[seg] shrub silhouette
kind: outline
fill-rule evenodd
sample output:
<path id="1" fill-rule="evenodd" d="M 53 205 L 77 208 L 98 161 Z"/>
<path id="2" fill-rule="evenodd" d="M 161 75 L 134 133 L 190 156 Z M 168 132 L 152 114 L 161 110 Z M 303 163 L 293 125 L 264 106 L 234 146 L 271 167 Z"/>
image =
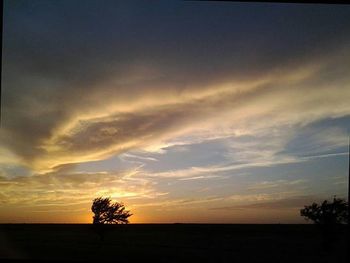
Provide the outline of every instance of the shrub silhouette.
<path id="1" fill-rule="evenodd" d="M 129 211 L 125 210 L 124 204 L 116 202 L 112 204 L 111 198 L 106 198 L 100 197 L 94 199 L 93 202 L 91 209 L 94 214 L 93 219 L 93 224 L 127 224 L 129 223 L 128 218 L 132 215 Z"/>
<path id="2" fill-rule="evenodd" d="M 348 203 L 343 199 L 338 198 L 334 197 L 332 202 L 326 201 L 328 200 L 323 201 L 321 205 L 314 203 L 308 206 L 304 206 L 304 209 L 300 209 L 300 215 L 303 216 L 307 220 L 312 220 L 314 223 L 327 225 L 340 224 L 348 223 Z"/>

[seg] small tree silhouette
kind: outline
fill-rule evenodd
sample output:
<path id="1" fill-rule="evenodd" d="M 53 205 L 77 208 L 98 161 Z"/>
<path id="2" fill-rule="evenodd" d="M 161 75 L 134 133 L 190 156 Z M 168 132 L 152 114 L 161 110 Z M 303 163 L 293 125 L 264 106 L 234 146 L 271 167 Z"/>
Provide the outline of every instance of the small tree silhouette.
<path id="1" fill-rule="evenodd" d="M 100 197 L 94 199 L 93 202 L 91 209 L 94 214 L 93 219 L 93 224 L 127 224 L 129 223 L 128 218 L 132 215 L 129 211 L 125 210 L 124 204 L 116 202 L 114 204 L 109 197 L 107 198 Z"/>
<path id="2" fill-rule="evenodd" d="M 308 206 L 304 206 L 304 209 L 300 209 L 300 215 L 304 217 L 307 220 L 312 220 L 314 223 L 319 224 L 331 225 L 336 224 L 341 224 L 348 223 L 348 203 L 345 199 L 336 198 L 334 195 L 333 202 L 326 201 L 328 200 L 323 201 L 321 205 L 314 203 Z"/>

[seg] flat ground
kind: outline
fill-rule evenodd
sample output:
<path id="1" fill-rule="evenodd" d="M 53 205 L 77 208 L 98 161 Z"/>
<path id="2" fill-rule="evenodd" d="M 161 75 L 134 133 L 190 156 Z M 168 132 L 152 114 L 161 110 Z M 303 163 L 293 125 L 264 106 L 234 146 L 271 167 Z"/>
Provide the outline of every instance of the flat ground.
<path id="1" fill-rule="evenodd" d="M 330 236 L 326 235 L 317 225 L 247 225 L 197 224 L 137 224 L 104 226 L 97 230 L 93 225 L 17 224 L 2 224 L 0 228 L 0 262 L 26 262 L 30 260 L 40 261 L 42 260 L 79 262 L 83 261 L 116 262 L 185 262 L 189 261 L 196 262 L 288 262 L 346 262 L 347 253 L 346 226 L 339 226 Z"/>

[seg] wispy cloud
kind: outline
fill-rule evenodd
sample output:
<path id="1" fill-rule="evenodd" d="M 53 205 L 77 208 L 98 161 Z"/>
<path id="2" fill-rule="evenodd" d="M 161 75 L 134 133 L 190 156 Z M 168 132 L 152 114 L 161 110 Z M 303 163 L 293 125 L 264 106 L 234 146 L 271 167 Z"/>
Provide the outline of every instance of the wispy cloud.
<path id="1" fill-rule="evenodd" d="M 124 157 L 133 159 L 137 159 L 151 161 L 158 161 L 157 159 L 152 157 L 148 157 L 140 156 L 128 153 L 125 153 L 121 155 L 121 158 L 125 158 Z"/>
<path id="2" fill-rule="evenodd" d="M 153 198 L 167 193 L 158 193 L 155 189 L 153 183 L 143 178 L 139 178 L 135 177 L 135 171 L 123 171 L 116 173 L 101 172 L 97 173 L 55 172 L 47 174 L 28 176 L 21 176 L 13 178 L 0 177 L 0 185 L 3 192 L 1 201 L 3 205 L 9 205 L 24 206 L 28 205 L 33 206 L 57 206 L 89 204 L 94 197 L 101 196 L 109 196 L 114 199 L 121 200 L 131 198 Z"/>
<path id="3" fill-rule="evenodd" d="M 217 175 L 210 175 L 206 176 L 198 176 L 194 177 L 182 178 L 178 179 L 184 181 L 193 180 L 205 179 L 218 178 L 226 178 L 228 177 L 224 177 Z"/>
<path id="4" fill-rule="evenodd" d="M 299 179 L 297 180 L 281 180 L 269 181 L 265 181 L 257 183 L 252 186 L 248 187 L 248 190 L 259 190 L 275 188 L 288 187 L 296 185 L 305 184 L 308 180 L 303 179 Z"/>
<path id="5" fill-rule="evenodd" d="M 90 1 L 83 6 L 67 1 L 57 1 L 37 5 L 34 9 L 29 2 L 14 3 L 7 0 L 4 10 L 4 33 L 0 146 L 0 201 L 5 205 L 39 206 L 44 205 L 57 209 L 70 203 L 79 209 L 97 195 L 108 195 L 118 199 L 126 199 L 137 206 L 158 202 L 177 205 L 214 203 L 223 200 L 227 202 L 249 202 L 255 198 L 270 198 L 266 196 L 212 195 L 211 191 L 198 192 L 193 185 L 200 185 L 201 190 L 222 179 L 232 182 L 234 175 L 259 167 L 270 168 L 285 164 L 308 163 L 319 159 L 344 156 L 347 139 L 346 123 L 350 115 L 350 76 L 348 68 L 350 60 L 350 37 L 349 9 L 335 5 L 331 7 L 291 5 L 287 7 L 280 5 L 267 8 L 262 5 L 235 4 L 230 7 L 216 4 L 204 5 L 193 13 L 193 6 L 179 2 L 164 5 L 158 2 L 151 9 L 128 2 L 118 3 L 109 2 L 102 6 L 97 2 Z M 303 185 L 297 178 L 287 179 L 275 174 L 275 179 L 260 178 L 251 183 L 250 194 L 269 194 L 265 191 Z M 166 183 L 187 186 L 186 193 L 198 193 L 190 198 L 178 197 L 175 189 Z M 119 160 L 114 164 L 104 162 L 107 158 Z"/>
<path id="6" fill-rule="evenodd" d="M 262 130 L 274 129 L 283 126 L 309 123 L 319 119 L 340 116 L 349 114 L 350 110 L 347 102 L 350 96 L 349 92 L 343 88 L 346 83 L 337 85 L 331 89 L 326 88 L 319 74 L 333 62 L 332 58 L 327 58 L 316 69 L 312 68 L 302 73 L 298 72 L 306 65 L 300 65 L 296 68 L 288 68 L 281 72 L 276 72 L 266 76 L 236 84 L 234 79 L 224 85 L 224 89 L 208 86 L 200 90 L 192 87 L 182 94 L 176 96 L 172 95 L 173 101 L 163 100 L 163 93 L 154 93 L 153 99 L 156 103 L 140 104 L 140 109 L 132 109 L 126 110 L 114 102 L 110 102 L 115 109 L 95 108 L 92 114 L 83 113 L 73 116 L 50 132 L 51 136 L 44 136 L 38 140 L 26 139 L 28 143 L 19 144 L 18 147 L 32 148 L 33 152 L 26 157 L 16 150 L 18 154 L 26 159 L 26 163 L 36 169 L 44 171 L 65 163 L 76 163 L 101 159 L 133 149 L 140 149 L 163 144 L 177 137 L 192 134 L 206 130 L 209 137 L 233 135 L 239 131 L 249 134 L 255 134 Z M 16 148 L 13 139 L 15 134 L 5 125 L 2 131 L 5 145 Z M 305 88 L 309 95 L 304 97 Z M 35 145 L 28 147 L 29 141 Z M 343 93 L 341 97 L 337 96 L 339 92 Z M 286 98 L 293 98 L 293 103 Z M 23 140 L 17 138 L 17 143 Z M 172 93 L 171 88 L 168 92 Z M 34 135 L 40 136 L 40 133 Z"/>
<path id="7" fill-rule="evenodd" d="M 309 204 L 313 202 L 321 200 L 319 199 L 321 198 L 316 198 L 313 196 L 296 196 L 294 197 L 284 198 L 272 200 L 262 200 L 259 202 L 242 205 L 238 204 L 230 206 L 225 206 L 209 208 L 212 210 L 248 210 L 253 209 L 251 210 L 258 209 L 279 209 L 277 210 L 284 209 L 289 209 L 293 208 L 296 209 L 300 209 Z"/>

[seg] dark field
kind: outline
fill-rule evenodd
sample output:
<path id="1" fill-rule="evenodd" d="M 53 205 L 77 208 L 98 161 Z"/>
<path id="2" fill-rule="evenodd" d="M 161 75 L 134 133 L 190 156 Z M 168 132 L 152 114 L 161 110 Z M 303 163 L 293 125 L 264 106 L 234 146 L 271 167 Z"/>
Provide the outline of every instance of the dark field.
<path id="1" fill-rule="evenodd" d="M 186 224 L 137 224 L 104 226 L 99 230 L 90 225 L 59 225 L 5 224 L 0 226 L 0 262 L 25 262 L 31 260 L 38 262 L 42 260 L 79 262 L 83 261 L 116 262 L 183 262 L 187 261 L 198 262 L 335 262 L 346 262 L 347 256 L 346 226 L 341 226 L 333 231 L 331 235 L 327 235 L 315 225 L 224 225 Z"/>

